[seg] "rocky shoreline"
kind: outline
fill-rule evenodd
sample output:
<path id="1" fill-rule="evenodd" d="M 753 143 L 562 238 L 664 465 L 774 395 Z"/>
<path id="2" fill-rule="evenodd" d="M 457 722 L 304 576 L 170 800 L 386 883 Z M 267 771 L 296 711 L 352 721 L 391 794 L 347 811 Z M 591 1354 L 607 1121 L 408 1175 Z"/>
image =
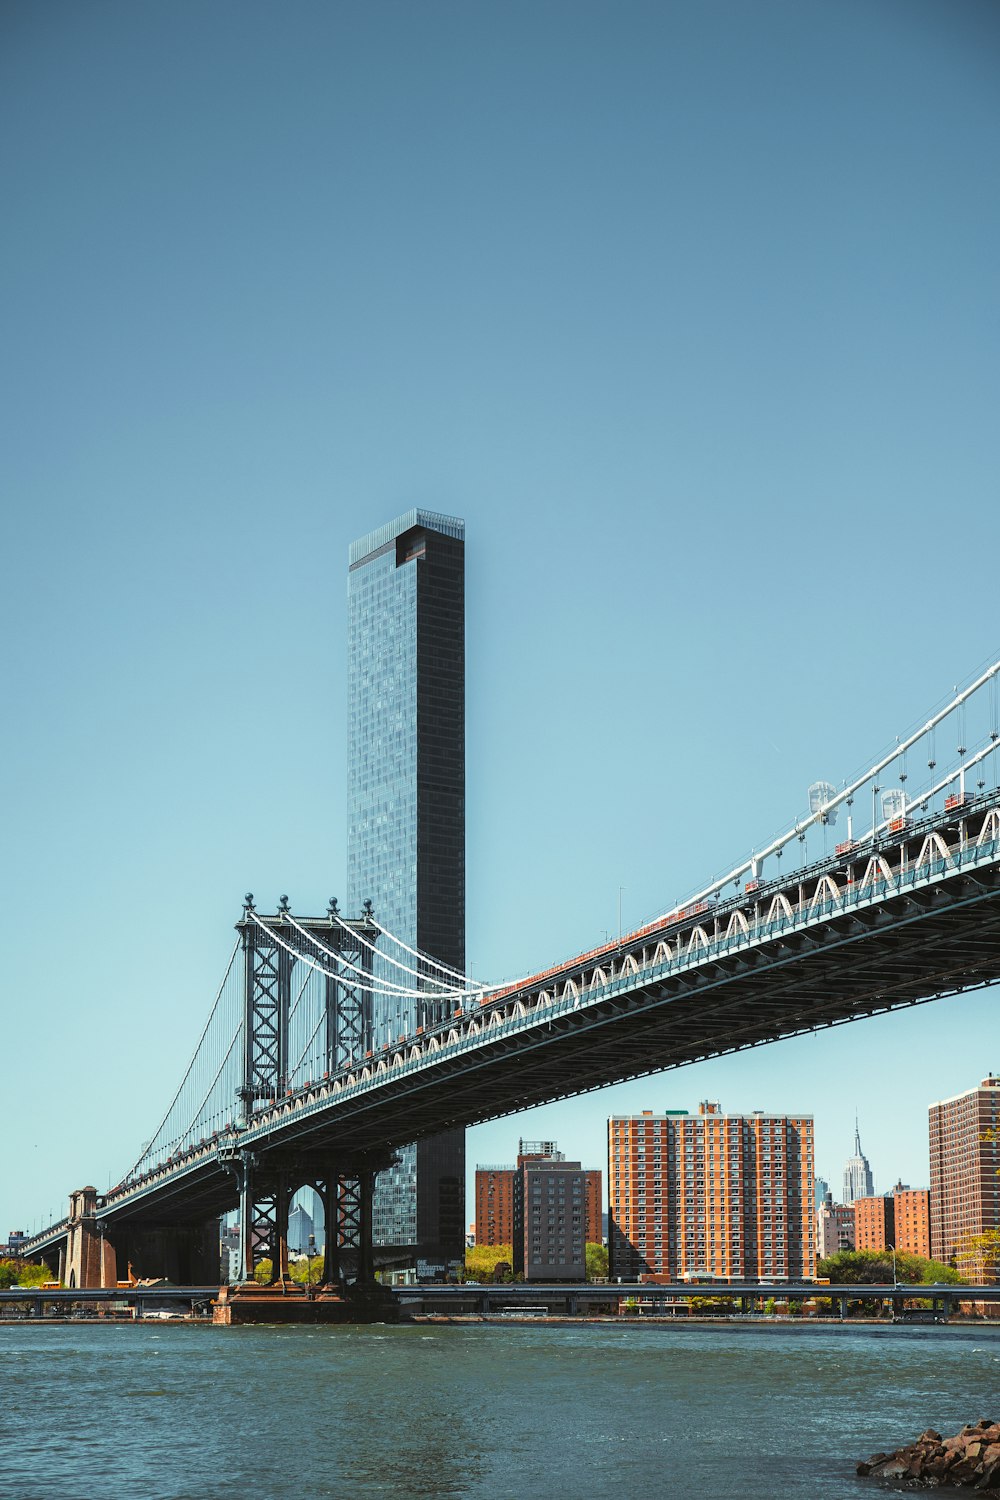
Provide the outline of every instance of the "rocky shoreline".
<path id="1" fill-rule="evenodd" d="M 878 1453 L 857 1466 L 858 1475 L 892 1482 L 896 1487 L 907 1489 L 946 1487 L 968 1487 L 1000 1495 L 1000 1423 L 984 1418 L 978 1424 L 965 1426 L 954 1437 L 946 1438 L 931 1428 L 923 1432 L 913 1444 L 890 1453 Z"/>

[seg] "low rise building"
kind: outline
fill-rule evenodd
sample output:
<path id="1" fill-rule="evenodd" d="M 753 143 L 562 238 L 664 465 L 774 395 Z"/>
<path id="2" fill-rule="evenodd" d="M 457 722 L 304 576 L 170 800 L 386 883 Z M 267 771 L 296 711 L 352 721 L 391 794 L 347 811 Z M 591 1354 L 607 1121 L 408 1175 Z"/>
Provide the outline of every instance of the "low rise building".
<path id="1" fill-rule="evenodd" d="M 477 1167 L 475 1182 L 476 1217 L 475 1226 L 475 1240 L 477 1244 L 490 1246 L 512 1244 L 514 1237 L 514 1197 L 516 1176 L 527 1162 L 563 1162 L 565 1158 L 554 1141 L 535 1141 L 520 1139 L 516 1165 L 487 1165 Z M 587 1169 L 586 1173 L 585 1201 L 586 1209 L 585 1234 L 587 1242 L 601 1243 L 603 1238 L 602 1217 L 602 1171 Z"/>
<path id="2" fill-rule="evenodd" d="M 930 1193 L 928 1189 L 912 1189 L 898 1182 L 893 1191 L 895 1231 L 895 1247 L 897 1251 L 911 1253 L 927 1258 L 931 1258 L 931 1216 Z"/>
<path id="3" fill-rule="evenodd" d="M 853 1206 L 833 1202 L 832 1192 L 827 1192 L 823 1205 L 817 1210 L 815 1243 L 817 1260 L 825 1259 L 842 1251 L 855 1249 L 855 1219 Z"/>
<path id="4" fill-rule="evenodd" d="M 894 1199 L 890 1196 L 866 1196 L 856 1198 L 853 1205 L 855 1224 L 855 1249 L 860 1250 L 880 1250 L 896 1248 L 895 1230 Z"/>
<path id="5" fill-rule="evenodd" d="M 520 1158 L 513 1185 L 513 1272 L 524 1276 L 525 1281 L 581 1281 L 586 1279 L 586 1245 L 593 1232 L 593 1179 L 597 1179 L 597 1222 L 599 1226 L 600 1172 L 586 1171 L 578 1161 L 566 1161 L 562 1154 L 554 1151 L 546 1157 L 525 1153 Z"/>

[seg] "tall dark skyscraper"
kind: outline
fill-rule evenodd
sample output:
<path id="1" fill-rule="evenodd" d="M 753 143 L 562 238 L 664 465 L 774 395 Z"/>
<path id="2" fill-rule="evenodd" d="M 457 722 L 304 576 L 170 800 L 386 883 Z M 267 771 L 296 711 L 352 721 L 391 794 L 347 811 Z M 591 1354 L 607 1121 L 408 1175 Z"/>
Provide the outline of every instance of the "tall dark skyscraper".
<path id="1" fill-rule="evenodd" d="M 377 919 L 399 938 L 460 972 L 465 969 L 465 763 L 464 522 L 450 517 L 414 509 L 351 545 L 349 577 L 349 714 L 348 903 L 352 913 L 371 898 Z M 378 1177 L 374 1207 L 375 1244 L 413 1248 L 428 1260 L 460 1257 L 464 1250 L 464 1130 L 455 1130 L 403 1149 L 401 1164 Z M 376 1044 L 440 1015 L 440 1004 L 429 991 L 427 998 L 375 999 Z M 396 986 L 421 988 L 418 980 L 384 968 Z"/>

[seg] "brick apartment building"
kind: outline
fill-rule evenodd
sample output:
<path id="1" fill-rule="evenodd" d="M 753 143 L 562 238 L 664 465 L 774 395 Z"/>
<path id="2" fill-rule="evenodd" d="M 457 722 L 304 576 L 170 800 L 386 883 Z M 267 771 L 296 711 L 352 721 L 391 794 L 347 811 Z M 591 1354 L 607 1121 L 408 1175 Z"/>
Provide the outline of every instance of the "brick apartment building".
<path id="1" fill-rule="evenodd" d="M 833 1202 L 832 1193 L 827 1192 L 823 1203 L 816 1211 L 816 1231 L 815 1244 L 817 1260 L 827 1258 L 841 1251 L 855 1249 L 855 1219 L 854 1206 Z"/>
<path id="2" fill-rule="evenodd" d="M 970 1091 L 929 1106 L 930 1189 L 931 1201 L 931 1245 L 934 1258 L 951 1264 L 961 1260 L 963 1243 L 971 1237 L 1000 1227 L 1000 1139 L 1000 1078 L 991 1074 Z"/>
<path id="3" fill-rule="evenodd" d="M 766 1114 L 724 1115 L 717 1103 L 703 1102 L 694 1116 L 682 1111 L 613 1116 L 609 1121 L 609 1238 L 611 1275 L 665 1282 L 701 1275 L 722 1279 L 796 1279 L 815 1274 L 813 1117 Z"/>
<path id="4" fill-rule="evenodd" d="M 529 1141 L 521 1139 L 515 1166 L 477 1166 L 475 1182 L 476 1215 L 475 1226 L 476 1243 L 483 1245 L 513 1245 L 515 1233 L 514 1220 L 514 1197 L 516 1177 L 526 1163 L 547 1161 L 564 1164 L 565 1158 L 554 1141 Z M 602 1171 L 584 1168 L 584 1226 L 585 1242 L 602 1244 Z"/>

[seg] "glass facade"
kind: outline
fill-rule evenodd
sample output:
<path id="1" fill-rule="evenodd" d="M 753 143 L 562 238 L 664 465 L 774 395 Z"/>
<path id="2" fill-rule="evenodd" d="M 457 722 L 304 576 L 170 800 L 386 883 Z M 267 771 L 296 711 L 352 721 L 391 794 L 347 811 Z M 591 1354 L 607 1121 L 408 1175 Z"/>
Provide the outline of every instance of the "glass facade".
<path id="1" fill-rule="evenodd" d="M 465 964 L 464 711 L 464 524 L 455 519 L 415 509 L 353 544 L 349 555 L 349 705 L 348 908 L 353 913 L 369 898 L 379 921 L 402 940 L 463 972 Z M 376 1245 L 410 1247 L 429 1260 L 461 1256 L 464 1248 L 464 1131 L 458 1130 L 403 1148 L 399 1165 L 379 1176 L 374 1203 L 374 1236 Z M 376 1000 L 374 1019 L 376 1046 L 439 1016 L 437 1001 Z M 398 971 L 381 971 L 397 983 L 407 978 Z"/>

